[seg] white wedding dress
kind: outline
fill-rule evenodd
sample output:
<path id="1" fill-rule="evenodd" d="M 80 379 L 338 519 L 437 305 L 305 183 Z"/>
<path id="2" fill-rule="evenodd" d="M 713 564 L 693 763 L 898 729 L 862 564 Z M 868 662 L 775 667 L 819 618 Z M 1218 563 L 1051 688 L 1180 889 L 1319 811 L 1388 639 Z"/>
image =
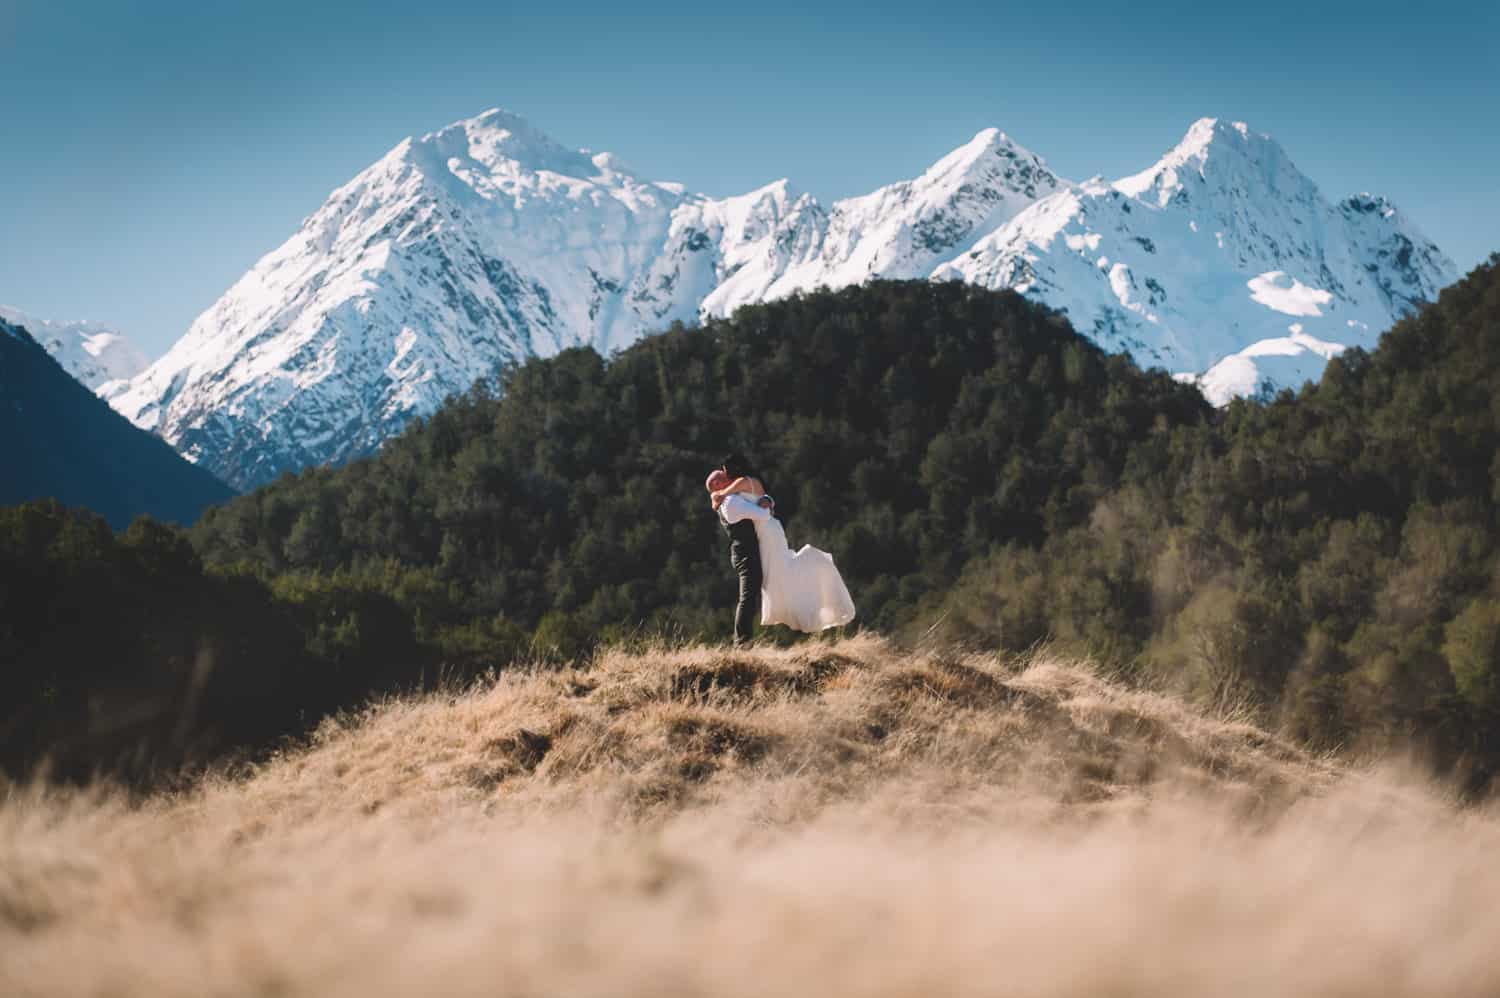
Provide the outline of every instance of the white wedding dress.
<path id="1" fill-rule="evenodd" d="M 755 522 L 763 570 L 761 616 L 761 625 L 782 624 L 802 632 L 815 632 L 849 623 L 856 617 L 855 606 L 830 554 L 806 544 L 795 553 L 791 551 L 781 522 L 773 516 Z"/>

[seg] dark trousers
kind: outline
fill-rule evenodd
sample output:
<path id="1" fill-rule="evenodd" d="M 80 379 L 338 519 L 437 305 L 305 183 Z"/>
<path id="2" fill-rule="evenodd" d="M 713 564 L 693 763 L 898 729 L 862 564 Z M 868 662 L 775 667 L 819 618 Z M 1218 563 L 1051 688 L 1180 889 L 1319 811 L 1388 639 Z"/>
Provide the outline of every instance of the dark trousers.
<path id="1" fill-rule="evenodd" d="M 734 639 L 736 645 L 748 642 L 753 636 L 753 627 L 760 614 L 762 574 L 762 565 L 759 555 L 758 544 L 733 543 L 731 547 L 731 564 L 738 576 L 739 590 L 735 614 Z"/>

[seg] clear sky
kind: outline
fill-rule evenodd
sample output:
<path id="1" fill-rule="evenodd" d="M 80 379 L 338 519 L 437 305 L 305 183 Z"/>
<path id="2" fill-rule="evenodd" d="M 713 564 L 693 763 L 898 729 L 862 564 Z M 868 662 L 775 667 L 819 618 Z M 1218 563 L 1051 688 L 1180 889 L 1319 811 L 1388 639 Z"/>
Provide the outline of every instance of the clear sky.
<path id="1" fill-rule="evenodd" d="M 606 3 L 283 2 L 0 0 L 0 301 L 48 318 L 110 321 L 155 357 L 259 257 L 281 243 L 328 194 L 403 138 L 501 105 L 567 144 L 614 152 L 644 175 L 715 195 L 737 194 L 783 176 L 826 202 L 913 175 L 984 127 L 999 126 L 1071 179 L 1122 175 L 1148 167 L 1201 115 L 1240 119 L 1275 137 L 1330 198 L 1366 189 L 1392 197 L 1466 270 L 1500 248 L 1500 10 L 1497 2 L 1347 3 L 1343 0 L 1142 2 L 951 0 L 941 3 Z"/>

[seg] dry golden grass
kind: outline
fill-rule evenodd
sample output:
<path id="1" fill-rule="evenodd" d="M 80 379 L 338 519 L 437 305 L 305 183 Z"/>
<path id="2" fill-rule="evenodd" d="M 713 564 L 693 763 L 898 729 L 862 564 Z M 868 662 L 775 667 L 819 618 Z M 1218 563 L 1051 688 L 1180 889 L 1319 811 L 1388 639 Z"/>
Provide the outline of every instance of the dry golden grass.
<path id="1" fill-rule="evenodd" d="M 1173 700 L 1123 689 L 1068 663 L 902 653 L 874 638 L 776 651 L 681 650 L 635 655 L 607 652 L 588 670 L 517 672 L 465 695 L 395 701 L 321 730 L 312 742 L 242 779 L 212 779 L 190 792 L 132 803 L 115 794 L 11 787 L 0 804 L 0 994 L 9 996 L 414 995 L 1499 995 L 1500 821 L 1485 809 L 1460 809 L 1420 782 L 1341 768 L 1238 721 L 1208 718 Z"/>

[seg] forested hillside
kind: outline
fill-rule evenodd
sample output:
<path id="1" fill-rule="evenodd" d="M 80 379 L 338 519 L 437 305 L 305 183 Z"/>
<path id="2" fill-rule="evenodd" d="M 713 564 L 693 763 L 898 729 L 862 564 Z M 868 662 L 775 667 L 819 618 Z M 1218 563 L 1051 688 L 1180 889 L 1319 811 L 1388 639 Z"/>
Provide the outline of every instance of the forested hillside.
<path id="1" fill-rule="evenodd" d="M 123 591 L 155 562 L 128 551 L 159 531 L 113 539 L 59 509 L 30 508 L 3 522 L 4 542 L 32 553 L 12 590 L 32 600 L 5 637 L 25 661 L 55 670 L 45 683 L 18 669 L 26 716 L 54 719 L 6 762 L 34 758 L 81 717 L 99 725 L 101 678 L 64 651 L 41 611 L 60 602 L 120 616 L 120 633 L 173 634 L 172 656 L 120 638 L 109 689 L 168 689 L 140 713 L 159 761 L 260 743 L 374 691 L 507 665 L 517 654 L 580 654 L 599 642 L 660 635 L 716 640 L 727 636 L 734 577 L 700 484 L 710 463 L 730 449 L 748 450 L 761 466 L 794 545 L 809 541 L 834 552 L 867 625 L 909 639 L 923 634 L 1012 650 L 1044 641 L 1260 716 L 1320 745 L 1386 744 L 1413 734 L 1445 764 L 1463 759 L 1481 781 L 1500 754 L 1500 589 L 1496 580 L 1497 412 L 1491 393 L 1500 361 L 1500 258 L 1446 291 L 1439 303 L 1393 329 L 1374 353 L 1347 352 L 1316 388 L 1215 413 L 1193 389 L 1098 351 L 1058 317 L 1015 296 L 954 284 L 882 283 L 743 309 L 700 330 L 671 329 L 606 360 L 584 349 L 526 363 L 467 393 L 363 462 L 291 476 L 208 512 L 189 533 L 164 570 L 197 601 L 145 595 L 126 612 L 89 595 L 93 559 L 126 558 L 115 578 Z M 209 594 L 230 585 L 255 625 L 241 627 Z M 69 740 L 76 761 L 98 761 L 101 741 Z"/>
<path id="2" fill-rule="evenodd" d="M 733 585 L 723 539 L 702 488 L 705 473 L 729 450 L 744 450 L 760 465 L 795 546 L 807 541 L 834 552 L 868 624 L 889 629 L 909 615 L 923 597 L 947 587 L 967 561 L 1001 543 L 1035 545 L 1049 534 L 1086 522 L 1096 501 L 1119 484 L 1128 467 L 1171 464 L 1172 428 L 1201 423 L 1209 412 L 1196 391 L 1098 350 L 1055 316 L 1014 294 L 916 282 L 884 283 L 741 309 L 733 318 L 650 338 L 606 361 L 588 348 L 507 370 L 495 386 L 480 386 L 363 462 L 291 476 L 208 514 L 192 534 L 206 560 L 272 575 L 342 572 L 385 580 L 436 628 L 487 619 L 551 634 L 605 635 L 644 628 L 727 634 L 723 608 Z"/>
<path id="3" fill-rule="evenodd" d="M 234 492 L 207 472 L 186 461 L 156 436 L 137 429 L 64 369 L 27 331 L 0 318 L 0 505 L 53 497 L 67 505 L 84 506 L 106 517 L 116 528 L 123 528 L 136 516 L 147 515 L 184 524 L 191 523 L 206 505 L 228 499 Z"/>
<path id="4" fill-rule="evenodd" d="M 1216 423 L 1182 431 L 1176 464 L 1132 464 L 1126 483 L 1098 502 L 1086 524 L 1051 532 L 1041 547 L 1006 542 L 968 566 L 963 581 L 942 601 L 955 635 L 1014 647 L 1045 638 L 1144 669 L 1201 694 L 1256 704 L 1296 733 L 1329 746 L 1418 734 L 1444 757 L 1469 754 L 1493 760 L 1500 751 L 1500 558 L 1500 257 L 1493 257 L 1417 316 L 1396 324 L 1373 353 L 1351 350 L 1333 362 L 1321 382 L 1267 404 L 1234 403 Z"/>
<path id="5" fill-rule="evenodd" d="M 46 758 L 56 777 L 85 778 L 98 768 L 140 780 L 166 775 L 183 762 L 208 760 L 238 748 L 260 748 L 378 690 L 414 684 L 424 661 L 411 636 L 411 622 L 388 596 L 334 591 L 327 585 L 309 585 L 288 596 L 249 575 L 208 572 L 180 530 L 142 516 L 117 535 L 102 518 L 49 501 L 0 509 L 0 771 L 27 772 Z"/>

